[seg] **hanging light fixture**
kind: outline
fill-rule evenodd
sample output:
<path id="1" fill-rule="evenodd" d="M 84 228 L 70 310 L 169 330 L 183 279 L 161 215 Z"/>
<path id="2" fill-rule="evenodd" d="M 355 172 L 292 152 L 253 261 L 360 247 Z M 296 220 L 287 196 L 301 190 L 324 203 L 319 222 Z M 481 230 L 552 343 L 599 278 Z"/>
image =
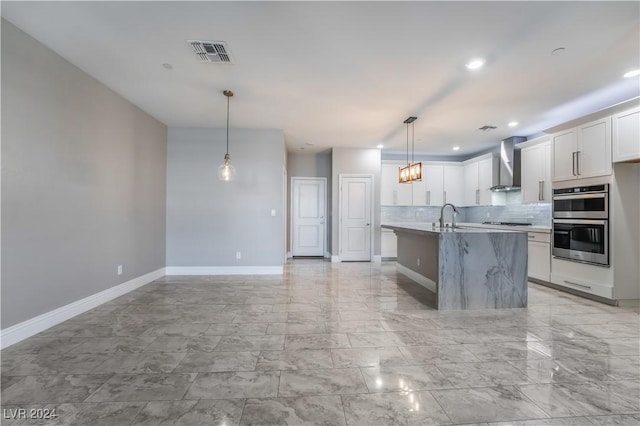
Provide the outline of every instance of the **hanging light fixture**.
<path id="1" fill-rule="evenodd" d="M 235 94 L 230 90 L 224 90 L 223 93 L 227 98 L 227 110 L 226 133 L 226 153 L 224 157 L 224 163 L 218 168 L 218 172 L 219 180 L 224 181 L 230 181 L 234 178 L 235 174 L 235 168 L 231 165 L 230 161 L 229 148 L 229 102 L 230 98 Z"/>
<path id="2" fill-rule="evenodd" d="M 414 142 L 415 138 L 414 127 L 413 123 L 418 117 L 409 117 L 403 122 L 406 124 L 407 132 L 407 165 L 399 168 L 399 183 L 410 183 L 422 181 L 422 162 L 414 162 Z M 409 124 L 411 124 L 412 130 L 412 146 L 411 163 L 409 160 Z"/>

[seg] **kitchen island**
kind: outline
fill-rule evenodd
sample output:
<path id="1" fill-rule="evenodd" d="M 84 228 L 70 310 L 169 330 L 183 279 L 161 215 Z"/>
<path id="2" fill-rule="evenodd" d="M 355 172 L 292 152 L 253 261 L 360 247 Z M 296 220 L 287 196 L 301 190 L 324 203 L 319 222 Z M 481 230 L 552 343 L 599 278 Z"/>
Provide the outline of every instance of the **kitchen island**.
<path id="1" fill-rule="evenodd" d="M 439 310 L 490 309 L 517 308 L 526 307 L 528 291 L 527 274 L 528 239 L 526 232 L 476 228 L 441 228 L 428 223 L 388 223 L 381 226 L 393 230 L 397 236 L 397 270 L 436 294 L 437 306 Z"/>

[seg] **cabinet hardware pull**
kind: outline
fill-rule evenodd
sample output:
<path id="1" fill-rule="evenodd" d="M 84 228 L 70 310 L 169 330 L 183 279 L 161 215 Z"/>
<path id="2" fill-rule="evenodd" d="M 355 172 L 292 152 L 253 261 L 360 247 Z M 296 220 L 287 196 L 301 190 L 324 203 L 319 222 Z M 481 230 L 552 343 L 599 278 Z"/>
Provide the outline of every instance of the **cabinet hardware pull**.
<path id="1" fill-rule="evenodd" d="M 535 236 L 533 235 L 528 235 L 528 238 L 531 239 L 535 239 Z"/>
<path id="2" fill-rule="evenodd" d="M 544 181 L 539 181 L 539 201 L 540 201 L 544 200 L 543 191 L 543 187 Z"/>
<path id="3" fill-rule="evenodd" d="M 479 204 L 480 198 L 480 190 L 478 189 L 476 189 L 476 204 Z"/>
<path id="4" fill-rule="evenodd" d="M 443 191 L 443 201 L 445 205 L 447 201 L 446 200 L 446 191 Z"/>
<path id="5" fill-rule="evenodd" d="M 573 176 L 576 176 L 576 152 L 572 152 L 572 172 Z"/>
<path id="6" fill-rule="evenodd" d="M 580 163 L 580 159 L 581 151 L 576 151 L 576 168 L 578 177 L 580 174 L 581 176 Z"/>
<path id="7" fill-rule="evenodd" d="M 428 205 L 432 204 L 430 202 L 430 191 L 426 191 L 426 204 Z"/>
<path id="8" fill-rule="evenodd" d="M 563 281 L 567 284 L 573 285 L 584 288 L 591 289 L 591 286 L 584 285 L 569 281 L 565 280 Z"/>

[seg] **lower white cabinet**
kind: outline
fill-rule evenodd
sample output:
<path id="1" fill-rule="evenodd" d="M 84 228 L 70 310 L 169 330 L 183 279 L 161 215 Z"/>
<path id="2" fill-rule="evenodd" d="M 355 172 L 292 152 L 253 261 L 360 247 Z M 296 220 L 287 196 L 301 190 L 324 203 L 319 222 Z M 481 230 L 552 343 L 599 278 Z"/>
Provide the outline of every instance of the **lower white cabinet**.
<path id="1" fill-rule="evenodd" d="M 381 257 L 389 259 L 389 258 L 393 259 L 397 258 L 397 238 L 393 230 L 382 228 L 381 237 Z"/>
<path id="2" fill-rule="evenodd" d="M 552 270 L 550 282 L 557 285 L 602 297 L 609 299 L 613 299 L 613 272 L 612 268 L 598 266 L 555 258 L 552 258 Z"/>
<path id="3" fill-rule="evenodd" d="M 528 277 L 537 279 L 548 282 L 550 281 L 551 259 L 550 234 L 537 232 L 528 232 Z"/>

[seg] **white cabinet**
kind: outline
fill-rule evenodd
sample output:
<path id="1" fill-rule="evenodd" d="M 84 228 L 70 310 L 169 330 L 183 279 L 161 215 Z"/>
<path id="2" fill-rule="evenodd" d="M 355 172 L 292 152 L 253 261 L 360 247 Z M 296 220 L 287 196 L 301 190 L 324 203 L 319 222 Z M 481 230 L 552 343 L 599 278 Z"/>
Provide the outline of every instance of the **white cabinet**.
<path id="1" fill-rule="evenodd" d="M 640 107 L 637 107 L 612 116 L 613 162 L 640 161 Z"/>
<path id="2" fill-rule="evenodd" d="M 491 205 L 491 193 L 490 189 L 493 183 L 493 159 L 489 157 L 476 160 L 472 159 L 463 166 L 464 184 L 463 206 L 484 205 Z"/>
<path id="3" fill-rule="evenodd" d="M 610 175 L 612 170 L 611 153 L 611 117 L 606 117 L 552 135 L 553 169 L 553 182 L 568 180 Z"/>
<path id="4" fill-rule="evenodd" d="M 381 237 L 381 257 L 385 259 L 393 259 L 397 258 L 397 238 L 393 230 L 382 228 Z"/>
<path id="5" fill-rule="evenodd" d="M 528 232 L 528 277 L 550 282 L 551 260 L 550 235 L 551 234 L 539 232 Z"/>
<path id="6" fill-rule="evenodd" d="M 521 149 L 521 194 L 523 203 L 550 203 L 552 191 L 551 188 L 551 144 L 548 137 L 543 137 L 540 142 L 532 141 L 534 144 L 525 145 L 528 141 L 522 144 L 526 146 Z"/>
<path id="7" fill-rule="evenodd" d="M 381 167 L 381 205 L 387 205 L 408 206 L 412 205 L 412 184 L 400 184 L 398 181 L 398 171 L 399 163 L 383 163 Z"/>
<path id="8" fill-rule="evenodd" d="M 444 177 L 443 171 L 444 167 L 440 165 L 428 164 L 423 163 L 422 168 L 422 181 L 413 184 L 413 206 L 443 206 Z"/>
<path id="9" fill-rule="evenodd" d="M 463 206 L 463 168 L 460 166 L 445 165 L 443 168 L 443 204 L 450 203 L 456 206 Z"/>

